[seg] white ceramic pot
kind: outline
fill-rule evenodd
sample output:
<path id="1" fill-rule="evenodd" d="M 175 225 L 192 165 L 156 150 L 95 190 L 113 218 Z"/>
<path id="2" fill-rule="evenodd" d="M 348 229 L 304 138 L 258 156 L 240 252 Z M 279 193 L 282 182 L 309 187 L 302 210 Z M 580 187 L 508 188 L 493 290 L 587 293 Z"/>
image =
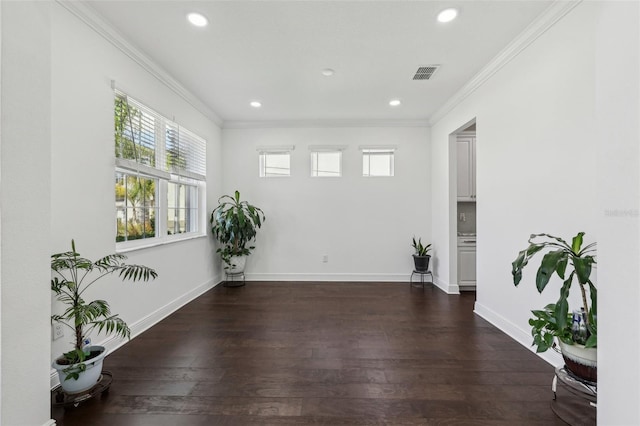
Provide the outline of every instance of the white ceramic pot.
<path id="1" fill-rule="evenodd" d="M 90 346 L 90 351 L 101 351 L 101 353 L 96 357 L 82 363 L 86 365 L 85 371 L 81 372 L 77 380 L 73 379 L 66 380 L 67 374 L 63 370 L 67 369 L 70 365 L 62 365 L 58 363 L 59 358 L 52 363 L 52 367 L 57 370 L 60 383 L 62 388 L 66 393 L 71 394 L 79 393 L 91 389 L 98 381 L 102 372 L 103 360 L 107 353 L 107 352 L 104 346 Z"/>
<path id="2" fill-rule="evenodd" d="M 232 274 L 240 273 L 244 273 L 247 257 L 248 256 L 231 256 L 229 269 L 227 271 Z"/>
<path id="3" fill-rule="evenodd" d="M 597 348 L 587 348 L 583 345 L 577 344 L 568 345 L 560 341 L 560 348 L 567 367 L 574 374 L 579 377 L 592 382 L 597 382 Z"/>

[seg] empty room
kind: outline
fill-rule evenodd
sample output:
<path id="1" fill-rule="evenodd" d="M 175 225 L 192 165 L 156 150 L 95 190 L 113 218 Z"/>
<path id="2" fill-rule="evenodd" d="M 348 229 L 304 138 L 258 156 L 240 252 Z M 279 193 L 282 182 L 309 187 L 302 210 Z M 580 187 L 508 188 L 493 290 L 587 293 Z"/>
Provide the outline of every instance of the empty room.
<path id="1" fill-rule="evenodd" d="M 0 1 L 0 424 L 8 426 L 145 425 L 640 425 L 640 141 L 640 3 L 636 1 L 528 1 L 172 0 Z"/>

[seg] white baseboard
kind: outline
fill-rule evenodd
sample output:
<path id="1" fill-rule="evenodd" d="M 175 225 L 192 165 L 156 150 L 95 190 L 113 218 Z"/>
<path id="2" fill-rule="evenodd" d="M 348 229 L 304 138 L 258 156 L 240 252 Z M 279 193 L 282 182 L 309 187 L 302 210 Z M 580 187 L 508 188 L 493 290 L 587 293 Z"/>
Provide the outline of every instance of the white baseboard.
<path id="1" fill-rule="evenodd" d="M 52 419 L 51 419 L 47 421 L 41 426 L 56 426 L 56 421 Z"/>
<path id="2" fill-rule="evenodd" d="M 397 274 L 377 274 L 355 273 L 254 273 L 246 273 L 246 281 L 289 281 L 312 282 L 389 282 L 409 283 L 412 274 L 401 273 Z M 450 284 L 444 283 L 434 276 L 434 285 L 443 291 L 448 294 L 460 294 L 458 284 Z"/>
<path id="3" fill-rule="evenodd" d="M 129 326 L 131 331 L 131 338 L 133 339 L 177 310 L 206 292 L 222 282 L 221 277 L 219 273 L 215 278 L 200 285 L 134 323 Z M 127 341 L 111 336 L 100 342 L 93 342 L 94 344 L 106 347 L 108 353 L 111 353 L 127 343 Z M 51 389 L 59 385 L 58 375 L 56 369 L 51 369 L 50 381 Z"/>
<path id="4" fill-rule="evenodd" d="M 355 273 L 254 273 L 246 273 L 246 281 L 289 281 L 312 282 L 389 282 L 409 283 L 412 274 L 401 273 L 397 274 L 377 274 Z M 443 291 L 448 294 L 460 294 L 458 285 L 444 283 L 440 281 L 434 275 L 434 285 Z"/>
<path id="5" fill-rule="evenodd" d="M 443 291 L 448 294 L 460 294 L 459 287 L 457 284 L 452 284 L 441 281 L 438 277 L 434 276 L 434 285 L 435 285 Z"/>
<path id="6" fill-rule="evenodd" d="M 353 282 L 401 282 L 408 283 L 410 279 L 410 274 L 401 273 L 399 274 L 377 274 L 355 273 L 246 273 L 246 281 L 299 281 L 338 282 L 342 281 Z"/>
<path id="7" fill-rule="evenodd" d="M 529 331 L 525 331 L 499 314 L 476 301 L 474 309 L 474 312 L 483 318 L 531 351 L 535 352 L 533 347 L 531 345 L 532 341 L 532 337 Z M 554 366 L 562 365 L 564 362 L 561 355 L 551 350 L 549 350 L 543 353 L 537 353 L 538 356 Z"/>

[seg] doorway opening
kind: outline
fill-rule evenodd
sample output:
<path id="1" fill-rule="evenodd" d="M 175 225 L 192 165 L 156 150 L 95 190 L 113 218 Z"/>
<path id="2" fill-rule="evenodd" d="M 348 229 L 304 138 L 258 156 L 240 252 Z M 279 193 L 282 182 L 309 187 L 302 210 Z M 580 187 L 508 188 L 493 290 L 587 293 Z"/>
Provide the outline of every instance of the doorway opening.
<path id="1" fill-rule="evenodd" d="M 476 119 L 474 118 L 460 127 L 449 135 L 450 171 L 450 269 L 451 285 L 460 292 L 477 292 L 476 269 L 477 237 L 476 204 L 477 200 L 476 187 Z"/>

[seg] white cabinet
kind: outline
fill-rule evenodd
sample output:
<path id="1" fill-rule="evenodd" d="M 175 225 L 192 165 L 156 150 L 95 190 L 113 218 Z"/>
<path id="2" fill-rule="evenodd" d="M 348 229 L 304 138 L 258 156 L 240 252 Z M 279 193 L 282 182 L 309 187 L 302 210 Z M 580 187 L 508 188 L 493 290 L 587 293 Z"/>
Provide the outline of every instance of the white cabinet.
<path id="1" fill-rule="evenodd" d="M 457 201 L 476 201 L 476 140 L 475 136 L 459 135 L 457 138 Z"/>
<path id="2" fill-rule="evenodd" d="M 476 288 L 476 247 L 475 238 L 466 238 L 458 237 L 458 284 L 461 290 L 471 290 Z"/>

